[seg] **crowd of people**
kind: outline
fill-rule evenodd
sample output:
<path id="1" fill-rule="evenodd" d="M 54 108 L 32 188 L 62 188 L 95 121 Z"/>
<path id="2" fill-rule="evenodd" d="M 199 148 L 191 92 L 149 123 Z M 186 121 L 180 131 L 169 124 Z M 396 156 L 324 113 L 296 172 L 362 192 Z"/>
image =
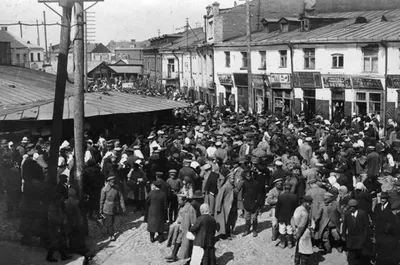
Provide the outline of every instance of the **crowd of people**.
<path id="1" fill-rule="evenodd" d="M 307 117 L 302 112 L 294 117 L 278 117 L 273 114 L 254 115 L 234 112 L 229 108 L 213 109 L 200 101 L 187 107 L 175 110 L 176 124 L 163 124 L 152 128 L 148 134 L 134 136 L 130 142 L 120 142 L 117 135 L 95 137 L 92 132 L 85 132 L 86 149 L 83 177 L 83 196 L 79 196 L 74 174 L 73 140 L 63 142 L 60 148 L 56 189 L 48 185 L 47 165 L 50 142 L 39 139 L 33 145 L 26 136 L 16 147 L 5 139 L 1 140 L 0 163 L 1 180 L 6 193 L 8 215 L 20 211 L 21 244 L 31 244 L 33 238 L 39 238 L 48 248 L 47 261 L 55 261 L 54 252 L 59 250 L 62 259 L 69 259 L 72 252 L 88 256 L 84 238 L 87 228 L 87 218 L 104 226 L 112 242 L 117 239 L 114 229 L 115 218 L 125 211 L 129 204 L 144 215 L 150 242 L 164 242 L 171 247 L 171 255 L 166 258 L 167 263 L 189 258 L 188 264 L 216 265 L 215 246 L 216 240 L 230 240 L 236 236 L 236 224 L 239 217 L 245 219 L 244 236 L 258 237 L 258 218 L 263 211 L 271 215 L 271 240 L 277 242 L 277 247 L 294 249 L 295 255 L 294 265 L 306 265 L 317 248 L 323 254 L 331 253 L 333 248 L 347 253 L 348 264 L 398 265 L 400 261 L 400 172 L 400 126 L 390 119 L 385 125 L 378 115 L 355 115 L 339 122 L 331 122 L 318 115 Z M 382 192 L 382 180 L 389 183 Z M 381 130 L 385 126 L 385 133 Z"/>

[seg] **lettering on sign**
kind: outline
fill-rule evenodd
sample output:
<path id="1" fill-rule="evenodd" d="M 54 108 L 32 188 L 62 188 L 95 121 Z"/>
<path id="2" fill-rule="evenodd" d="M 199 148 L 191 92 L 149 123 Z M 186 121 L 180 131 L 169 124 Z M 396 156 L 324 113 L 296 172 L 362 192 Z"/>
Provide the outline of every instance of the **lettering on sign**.
<path id="1" fill-rule="evenodd" d="M 375 79 L 356 77 L 352 77 L 352 80 L 354 89 L 376 89 L 383 90 L 383 88 L 382 83 L 380 79 Z"/>
<path id="2" fill-rule="evenodd" d="M 388 75 L 387 79 L 386 83 L 387 81 L 387 86 L 391 88 L 400 88 L 400 75 Z"/>
<path id="3" fill-rule="evenodd" d="M 294 87 L 303 88 L 322 88 L 321 75 L 319 72 L 295 72 L 293 75 L 293 79 Z"/>
<path id="4" fill-rule="evenodd" d="M 331 76 L 327 77 L 323 77 L 324 87 L 327 88 L 335 88 L 350 89 L 352 88 L 351 81 L 350 77 Z"/>
<path id="5" fill-rule="evenodd" d="M 281 74 L 273 73 L 269 75 L 269 80 L 272 88 L 285 88 L 290 89 L 291 87 L 291 83 L 290 74 Z"/>
<path id="6" fill-rule="evenodd" d="M 232 86 L 233 84 L 233 80 L 231 75 L 227 74 L 218 74 L 218 76 L 220 84 L 230 85 Z"/>
<path id="7" fill-rule="evenodd" d="M 267 79 L 267 78 L 263 76 L 265 75 L 252 75 L 252 77 L 253 87 L 258 88 L 264 89 L 264 86 L 268 86 Z"/>

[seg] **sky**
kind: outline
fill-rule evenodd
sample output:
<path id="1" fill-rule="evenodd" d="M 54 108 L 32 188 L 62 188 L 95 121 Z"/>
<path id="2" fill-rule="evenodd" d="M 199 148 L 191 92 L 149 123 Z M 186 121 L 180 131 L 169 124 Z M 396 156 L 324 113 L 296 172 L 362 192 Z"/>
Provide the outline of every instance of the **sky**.
<path id="1" fill-rule="evenodd" d="M 185 24 L 185 19 L 189 17 L 189 24 L 193 29 L 198 22 L 203 27 L 203 16 L 206 11 L 205 7 L 212 4 L 216 0 L 104 0 L 88 10 L 88 12 L 95 12 L 95 42 L 101 42 L 106 45 L 111 40 L 117 41 L 135 39 L 139 41 L 154 37 L 158 35 L 158 28 L 162 34 L 173 33 L 173 29 L 177 29 L 182 28 Z M 36 0 L 0 0 L 2 7 L 0 13 L 0 25 L 4 24 L 21 22 L 35 24 L 37 19 L 40 25 L 43 21 L 43 11 L 46 11 L 46 17 L 47 23 L 61 22 L 61 18 L 42 3 L 40 3 Z M 52 26 L 47 27 L 48 45 L 53 44 L 58 44 L 60 39 L 60 26 Z M 37 44 L 37 30 L 36 26 L 23 26 L 23 38 Z M 233 7 L 235 0 L 217 0 L 220 4 L 220 8 Z M 39 27 L 40 44 L 44 48 L 44 27 Z M 19 26 L 8 26 L 9 31 L 19 35 L 20 31 Z M 60 13 L 63 12 L 57 3 L 48 4 Z M 94 2 L 86 2 L 85 8 L 91 5 Z M 242 4 L 241 0 L 236 0 L 238 4 Z"/>

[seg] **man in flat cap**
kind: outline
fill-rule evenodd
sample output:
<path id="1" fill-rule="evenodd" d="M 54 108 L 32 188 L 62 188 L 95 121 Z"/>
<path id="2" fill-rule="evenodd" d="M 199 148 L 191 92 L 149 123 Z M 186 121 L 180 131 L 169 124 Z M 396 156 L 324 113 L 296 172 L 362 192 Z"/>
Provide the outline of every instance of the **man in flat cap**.
<path id="1" fill-rule="evenodd" d="M 358 208 L 358 203 L 356 199 L 352 199 L 348 201 L 349 210 L 344 214 L 344 218 L 342 230 L 342 235 L 345 239 L 348 253 L 347 260 L 349 265 L 362 265 L 367 264 L 366 258 L 363 253 L 363 250 L 367 241 L 367 236 L 369 224 L 368 216 L 366 212 Z"/>
<path id="2" fill-rule="evenodd" d="M 318 212 L 316 216 L 315 223 L 319 229 L 315 234 L 315 240 L 322 240 L 323 245 L 325 254 L 332 252 L 332 248 L 331 237 L 335 243 L 338 247 L 338 252 L 341 253 L 342 251 L 342 247 L 340 244 L 340 221 L 341 215 L 338 202 L 335 199 L 334 195 L 328 192 L 324 192 L 324 202 Z"/>
<path id="3" fill-rule="evenodd" d="M 310 144 L 311 144 L 312 138 L 310 137 L 306 137 L 304 142 L 303 143 L 299 148 L 299 152 L 301 156 L 307 163 L 308 166 L 312 157 L 313 157 L 313 153 L 312 148 Z"/>
<path id="4" fill-rule="evenodd" d="M 312 240 L 312 236 L 310 228 L 311 227 L 310 220 L 310 210 L 312 202 L 312 198 L 309 196 L 304 196 L 301 200 L 301 205 L 296 208 L 293 215 L 291 222 L 293 229 L 293 233 L 296 240 L 295 260 L 294 265 L 308 265 L 309 258 L 313 252 Z"/>

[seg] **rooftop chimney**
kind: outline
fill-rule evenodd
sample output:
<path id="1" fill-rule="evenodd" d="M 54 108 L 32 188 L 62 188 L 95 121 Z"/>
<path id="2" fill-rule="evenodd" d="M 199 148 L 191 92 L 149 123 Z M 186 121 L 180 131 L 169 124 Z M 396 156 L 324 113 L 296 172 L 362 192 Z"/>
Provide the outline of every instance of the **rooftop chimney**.
<path id="1" fill-rule="evenodd" d="M 220 4 L 218 2 L 214 2 L 212 5 L 213 9 L 213 13 L 214 15 L 218 15 L 219 13 L 219 8 Z"/>

